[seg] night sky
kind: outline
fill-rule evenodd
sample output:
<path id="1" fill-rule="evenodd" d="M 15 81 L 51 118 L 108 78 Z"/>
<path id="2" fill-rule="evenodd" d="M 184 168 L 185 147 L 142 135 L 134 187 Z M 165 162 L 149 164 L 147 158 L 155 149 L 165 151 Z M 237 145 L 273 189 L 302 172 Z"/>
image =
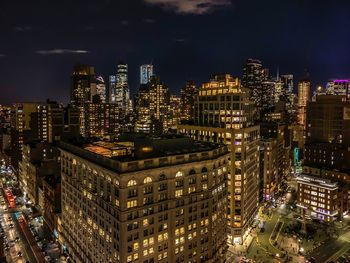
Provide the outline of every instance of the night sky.
<path id="1" fill-rule="evenodd" d="M 95 66 L 97 72 L 107 80 L 109 74 L 115 73 L 117 63 L 122 60 L 129 64 L 129 81 L 133 94 L 138 90 L 139 78 L 139 65 L 153 62 L 155 71 L 170 88 L 173 93 L 177 93 L 186 80 L 193 79 L 199 84 L 208 80 L 209 75 L 216 72 L 229 72 L 236 76 L 241 76 L 243 66 L 247 58 L 259 58 L 274 75 L 278 66 L 281 74 L 290 73 L 294 74 L 296 79 L 303 77 L 304 71 L 308 69 L 313 85 L 324 84 L 329 77 L 350 78 L 350 1 L 298 0 L 122 0 L 19 1 L 2 1 L 0 5 L 0 103 L 8 103 L 24 101 L 40 101 L 50 98 L 62 102 L 69 102 L 70 74 L 75 63 L 86 63 Z"/>

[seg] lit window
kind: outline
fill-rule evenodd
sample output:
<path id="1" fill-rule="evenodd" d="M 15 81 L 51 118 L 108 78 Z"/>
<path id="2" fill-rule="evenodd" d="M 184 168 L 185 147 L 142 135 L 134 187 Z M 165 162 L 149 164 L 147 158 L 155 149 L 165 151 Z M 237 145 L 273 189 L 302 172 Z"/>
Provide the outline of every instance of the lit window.
<path id="1" fill-rule="evenodd" d="M 181 188 L 180 190 L 176 190 L 175 193 L 175 197 L 177 198 L 182 196 L 183 195 L 183 191 Z"/>
<path id="2" fill-rule="evenodd" d="M 130 208 L 138 206 L 137 205 L 137 200 L 130 200 L 132 201 L 128 201 L 127 204 L 127 208 Z"/>
<path id="3" fill-rule="evenodd" d="M 134 186 L 138 185 L 137 184 L 135 180 L 132 180 L 128 181 L 127 186 L 129 187 Z"/>
<path id="4" fill-rule="evenodd" d="M 183 172 L 179 171 L 177 172 L 175 177 L 182 177 L 183 176 Z"/>
<path id="5" fill-rule="evenodd" d="M 150 177 L 146 177 L 143 182 L 145 184 L 151 183 L 152 181 L 152 179 Z"/>

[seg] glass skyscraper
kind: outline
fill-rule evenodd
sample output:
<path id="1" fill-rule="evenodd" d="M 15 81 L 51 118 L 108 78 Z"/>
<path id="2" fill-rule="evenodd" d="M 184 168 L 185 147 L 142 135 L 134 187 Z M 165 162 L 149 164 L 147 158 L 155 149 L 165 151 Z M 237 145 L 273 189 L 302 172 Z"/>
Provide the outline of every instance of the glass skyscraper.
<path id="1" fill-rule="evenodd" d="M 140 65 L 140 84 L 146 84 L 150 82 L 151 76 L 153 76 L 153 65 L 150 64 Z"/>

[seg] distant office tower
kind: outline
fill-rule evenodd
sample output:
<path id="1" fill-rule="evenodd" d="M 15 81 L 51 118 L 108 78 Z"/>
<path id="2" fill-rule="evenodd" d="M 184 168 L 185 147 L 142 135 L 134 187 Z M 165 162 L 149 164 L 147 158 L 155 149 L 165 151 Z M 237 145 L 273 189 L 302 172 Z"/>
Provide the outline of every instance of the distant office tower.
<path id="1" fill-rule="evenodd" d="M 277 101 L 276 96 L 276 87 L 278 86 L 276 81 L 272 79 L 268 78 L 270 79 L 263 80 L 261 83 L 261 92 L 260 96 L 259 105 L 262 110 L 267 110 L 273 107 Z"/>
<path id="2" fill-rule="evenodd" d="M 198 89 L 193 81 L 188 81 L 185 86 L 181 88 L 180 99 L 181 97 L 181 103 L 180 101 L 181 107 L 181 120 L 187 121 L 192 120 L 192 119 L 194 115 L 194 105 L 195 99 L 198 93 Z"/>
<path id="3" fill-rule="evenodd" d="M 102 76 L 98 76 L 96 79 L 96 96 L 98 97 L 98 101 L 100 101 L 102 103 L 106 103 L 106 94 L 107 96 L 106 90 L 106 86 L 104 80 Z"/>
<path id="4" fill-rule="evenodd" d="M 80 123 L 80 133 L 83 134 L 85 133 L 84 128 L 85 116 L 83 106 L 86 103 L 92 103 L 93 99 L 97 94 L 96 85 L 96 80 L 95 71 L 94 67 L 89 66 L 85 65 L 78 65 L 74 67 L 71 79 L 71 104 L 78 108 L 80 113 L 79 115 Z"/>
<path id="5" fill-rule="evenodd" d="M 350 80 L 344 79 L 331 79 L 333 80 L 329 80 L 326 87 L 326 93 L 330 95 L 343 95 L 347 97 L 349 100 L 350 96 Z"/>
<path id="6" fill-rule="evenodd" d="M 116 83 L 116 75 L 111 75 L 109 76 L 108 91 L 108 99 L 109 103 L 114 103 L 115 101 L 115 97 L 114 93 L 115 95 Z"/>
<path id="7" fill-rule="evenodd" d="M 17 103 L 12 106 L 11 113 L 11 163 L 17 170 L 18 166 L 18 162 L 22 159 L 22 154 L 23 144 L 28 141 L 32 140 L 37 139 L 37 132 L 32 130 L 33 126 L 33 120 L 36 118 L 37 108 L 40 104 L 38 103 Z"/>
<path id="8" fill-rule="evenodd" d="M 243 69 L 242 86 L 249 89 L 250 97 L 251 100 L 255 102 L 257 107 L 259 108 L 264 104 L 263 99 L 266 98 L 262 87 L 262 82 L 269 79 L 268 78 L 269 74 L 267 69 L 264 69 L 260 60 L 252 59 L 248 59 L 246 64 Z"/>
<path id="9" fill-rule="evenodd" d="M 286 109 L 288 113 L 292 113 L 295 112 L 294 98 L 295 98 L 294 92 L 294 88 L 293 75 L 289 74 L 290 75 L 281 75 L 282 88 L 281 95 L 281 100 L 285 101 L 286 105 Z"/>
<path id="10" fill-rule="evenodd" d="M 114 79 L 114 77 L 110 75 L 110 102 L 114 104 L 117 104 L 119 108 L 121 113 L 121 117 L 122 117 L 128 113 L 130 106 L 130 93 L 128 81 L 128 65 L 124 63 L 119 63 L 117 66 L 117 72 Z"/>
<path id="11" fill-rule="evenodd" d="M 203 83 L 195 102 L 194 124 L 178 125 L 178 132 L 182 133 L 202 141 L 208 141 L 224 143 L 229 145 L 230 155 L 229 199 L 227 221 L 229 227 L 228 234 L 228 243 L 241 243 L 247 236 L 251 226 L 257 213 L 258 203 L 259 151 L 259 125 L 254 125 L 254 103 L 249 100 L 249 90 L 240 86 L 238 78 L 233 78 L 230 74 L 213 75 L 208 83 Z"/>
<path id="12" fill-rule="evenodd" d="M 96 95 L 96 82 L 95 71 L 94 67 L 89 66 L 85 65 L 76 65 L 73 70 L 71 81 L 71 103 L 77 105 L 82 105 L 80 104 L 91 102 L 94 95 Z"/>
<path id="13" fill-rule="evenodd" d="M 156 132 L 160 133 L 168 130 L 169 126 L 170 96 L 168 88 L 160 79 L 161 78 L 157 76 L 153 76 L 148 84 L 142 85 L 141 84 L 139 92 L 137 96 L 136 113 L 136 128 L 135 126 L 137 132 L 152 133 Z"/>
<path id="14" fill-rule="evenodd" d="M 58 231 L 73 261 L 94 263 L 109 262 L 211 262 L 221 263 L 226 261 L 226 225 L 228 161 L 228 150 L 226 146 L 206 142 L 196 142 L 189 138 L 173 137 L 142 138 L 130 136 L 113 142 L 100 141 L 77 144 L 60 143 L 62 184 L 62 211 Z"/>
<path id="15" fill-rule="evenodd" d="M 294 78 L 292 74 L 284 74 L 286 75 L 281 75 L 280 77 L 282 84 L 282 95 L 287 96 L 288 94 L 292 94 L 294 89 L 294 84 L 293 80 Z"/>
<path id="16" fill-rule="evenodd" d="M 83 127 L 83 131 L 82 135 L 86 137 L 97 137 L 102 138 L 107 135 L 116 136 L 119 134 L 120 124 L 121 126 L 120 119 L 120 110 L 119 105 L 111 103 L 87 103 L 83 105 L 84 117 L 84 122 L 82 123 Z"/>
<path id="17" fill-rule="evenodd" d="M 280 78 L 279 77 L 278 75 L 276 79 L 272 79 L 272 80 L 274 83 L 274 89 L 273 94 L 275 99 L 274 103 L 278 103 L 281 99 L 282 94 L 283 84 Z"/>
<path id="18" fill-rule="evenodd" d="M 179 96 L 174 95 L 170 95 L 169 114 L 169 128 L 174 129 L 176 129 L 177 125 L 180 124 L 181 116 L 181 100 Z"/>
<path id="19" fill-rule="evenodd" d="M 140 83 L 141 85 L 146 84 L 150 82 L 152 76 L 154 75 L 153 70 L 153 65 L 150 64 L 140 65 Z"/>
<path id="20" fill-rule="evenodd" d="M 298 205 L 301 211 L 302 215 L 308 215 L 315 218 L 327 221 L 342 220 L 343 215 L 349 211 L 350 207 L 349 197 L 350 169 L 350 104 L 345 95 L 318 95 L 315 101 L 309 102 L 307 110 L 306 140 L 303 167 L 303 174 L 297 179 L 298 185 Z"/>
<path id="21" fill-rule="evenodd" d="M 306 114 L 307 102 L 310 101 L 311 97 L 311 82 L 308 80 L 300 80 L 298 84 L 298 123 L 303 126 L 305 126 L 306 122 Z"/>

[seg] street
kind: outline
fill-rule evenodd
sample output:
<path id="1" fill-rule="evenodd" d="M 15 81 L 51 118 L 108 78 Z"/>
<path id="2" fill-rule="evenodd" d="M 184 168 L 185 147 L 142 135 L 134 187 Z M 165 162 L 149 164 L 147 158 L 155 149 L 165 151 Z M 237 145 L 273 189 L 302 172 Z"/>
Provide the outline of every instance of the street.
<path id="1" fill-rule="evenodd" d="M 301 228 L 302 222 L 298 213 L 295 209 L 295 194 L 296 186 L 294 179 L 287 182 L 288 188 L 275 202 L 271 202 L 259 211 L 259 218 L 263 225 L 261 229 L 257 228 L 251 232 L 253 236 L 252 241 L 245 251 L 233 254 L 235 250 L 231 250 L 228 254 L 228 262 L 259 262 L 263 263 L 276 262 L 295 262 L 300 263 L 305 262 L 310 258 L 314 258 L 316 263 L 337 262 L 349 262 L 347 261 L 337 261 L 341 257 L 345 258 L 350 252 L 350 218 L 346 217 L 341 224 L 338 223 L 328 224 L 311 220 L 306 221 L 307 230 L 306 235 L 299 232 Z M 240 256 L 245 255 L 246 259 Z"/>

